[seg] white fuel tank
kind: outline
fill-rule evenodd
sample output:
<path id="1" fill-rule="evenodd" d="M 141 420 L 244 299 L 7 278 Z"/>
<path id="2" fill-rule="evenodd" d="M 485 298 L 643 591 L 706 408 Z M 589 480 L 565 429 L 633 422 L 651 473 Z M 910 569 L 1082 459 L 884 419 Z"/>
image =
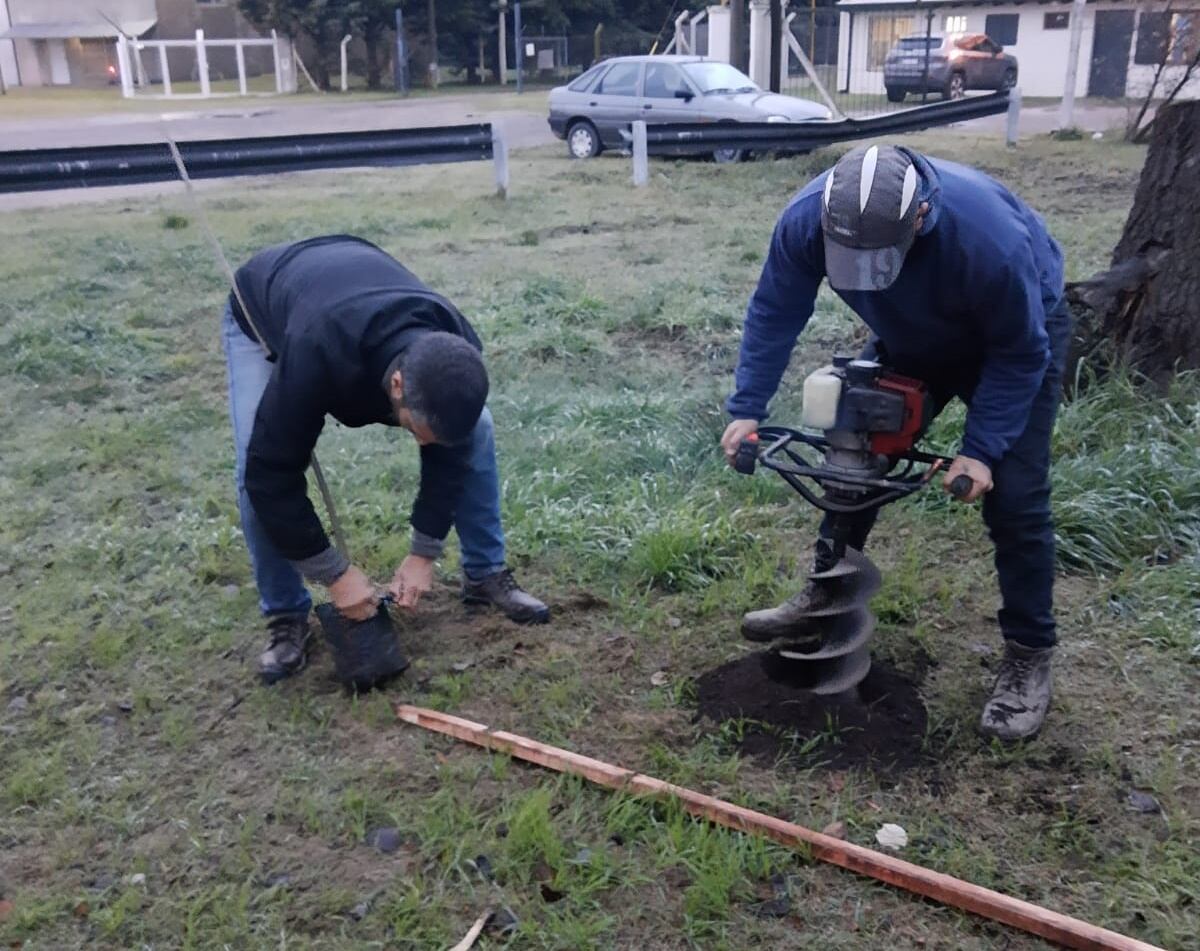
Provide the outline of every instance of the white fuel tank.
<path id="1" fill-rule="evenodd" d="M 812 373 L 804 380 L 803 391 L 802 425 L 807 428 L 826 430 L 832 429 L 836 423 L 838 406 L 842 389 L 842 378 L 834 372 L 833 366 L 826 366 Z"/>

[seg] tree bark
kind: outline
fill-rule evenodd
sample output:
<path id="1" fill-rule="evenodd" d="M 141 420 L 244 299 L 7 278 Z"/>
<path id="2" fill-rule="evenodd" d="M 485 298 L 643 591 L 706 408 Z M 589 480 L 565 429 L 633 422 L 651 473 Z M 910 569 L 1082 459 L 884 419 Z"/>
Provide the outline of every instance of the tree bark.
<path id="1" fill-rule="evenodd" d="M 1110 269 L 1086 281 L 1067 285 L 1067 298 L 1076 321 L 1074 359 L 1088 361 L 1103 373 L 1114 360 L 1135 369 L 1157 385 L 1165 385 L 1178 370 L 1200 368 L 1200 216 L 1195 209 L 1200 206 L 1200 101 L 1177 102 L 1159 110 L 1154 121 L 1150 145 L 1130 214 L 1114 252 Z"/>

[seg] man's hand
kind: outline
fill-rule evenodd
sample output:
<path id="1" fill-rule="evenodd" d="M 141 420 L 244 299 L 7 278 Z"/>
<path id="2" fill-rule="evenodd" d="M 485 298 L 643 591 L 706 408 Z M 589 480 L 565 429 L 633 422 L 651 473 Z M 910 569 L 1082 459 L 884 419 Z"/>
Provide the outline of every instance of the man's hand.
<path id="1" fill-rule="evenodd" d="M 377 588 L 363 572 L 355 566 L 352 566 L 328 587 L 335 608 L 345 617 L 354 621 L 367 620 L 375 615 L 380 598 L 380 594 Z"/>
<path id="2" fill-rule="evenodd" d="M 720 445 L 729 465 L 734 466 L 740 442 L 758 431 L 758 421 L 753 419 L 739 419 L 731 422 L 727 427 L 721 439 Z"/>
<path id="3" fill-rule="evenodd" d="M 434 568 L 434 560 L 417 555 L 409 554 L 396 570 L 393 580 L 388 589 L 394 598 L 396 605 L 407 608 L 415 608 L 421 596 L 432 589 Z"/>
<path id="4" fill-rule="evenodd" d="M 993 488 L 992 473 L 990 468 L 982 462 L 959 454 L 945 474 L 943 481 L 944 490 L 949 493 L 952 482 L 958 475 L 966 475 L 972 480 L 972 488 L 968 494 L 960 498 L 960 501 L 968 503 L 975 501 Z"/>

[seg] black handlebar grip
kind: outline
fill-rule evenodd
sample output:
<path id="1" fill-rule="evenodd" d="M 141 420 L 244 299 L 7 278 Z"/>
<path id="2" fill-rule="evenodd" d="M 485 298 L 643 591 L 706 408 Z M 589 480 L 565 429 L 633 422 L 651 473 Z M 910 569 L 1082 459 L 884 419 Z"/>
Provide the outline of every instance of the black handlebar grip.
<path id="1" fill-rule="evenodd" d="M 755 473 L 758 453 L 758 439 L 744 439 L 740 443 L 735 456 L 734 469 L 741 474 L 751 475 Z"/>
<path id="2" fill-rule="evenodd" d="M 950 492 L 955 498 L 960 499 L 965 498 L 971 491 L 974 484 L 972 479 L 967 474 L 960 474 L 953 479 L 950 486 Z"/>

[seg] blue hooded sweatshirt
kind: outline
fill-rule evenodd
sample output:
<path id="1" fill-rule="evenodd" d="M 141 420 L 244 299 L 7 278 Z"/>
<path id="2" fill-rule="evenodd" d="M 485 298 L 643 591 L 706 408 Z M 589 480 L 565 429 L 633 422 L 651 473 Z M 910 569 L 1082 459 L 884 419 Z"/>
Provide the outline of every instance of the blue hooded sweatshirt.
<path id="1" fill-rule="evenodd" d="M 919 198 L 931 208 L 895 282 L 884 291 L 835 291 L 866 323 L 883 344 L 889 366 L 932 384 L 973 387 L 961 452 L 994 468 L 1021 433 L 1051 357 L 1045 319 L 1063 295 L 1063 255 L 1040 217 L 993 178 L 961 165 L 910 153 L 920 174 Z M 817 290 L 825 274 L 821 208 L 826 172 L 809 183 L 787 206 L 776 225 L 763 271 L 746 315 L 733 395 L 726 402 L 732 417 L 764 420 L 797 338 L 812 315 Z"/>

